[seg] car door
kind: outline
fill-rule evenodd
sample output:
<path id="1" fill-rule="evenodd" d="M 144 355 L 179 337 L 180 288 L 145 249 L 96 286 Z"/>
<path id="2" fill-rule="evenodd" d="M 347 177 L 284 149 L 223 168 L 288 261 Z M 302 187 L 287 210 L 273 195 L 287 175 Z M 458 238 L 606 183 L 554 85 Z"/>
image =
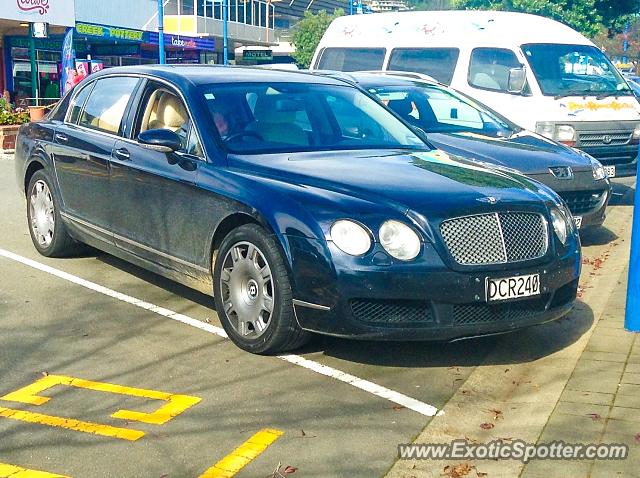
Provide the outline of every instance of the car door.
<path id="1" fill-rule="evenodd" d="M 181 97 L 175 90 L 161 83 L 148 81 L 139 97 L 139 101 L 130 113 L 132 128 L 129 138 L 116 141 L 113 151 L 110 184 L 111 197 L 118 199 L 112 202 L 111 219 L 116 245 L 132 254 L 170 269 L 195 277 L 209 274 L 208 259 L 204 254 L 212 232 L 210 219 L 199 221 L 198 216 L 208 212 L 203 209 L 207 194 L 196 187 L 197 170 L 204 164 L 202 149 L 189 114 Z M 140 132 L 160 128 L 169 129 L 179 134 L 183 140 L 183 146 L 178 152 L 166 153 L 157 151 L 144 146 L 135 140 Z"/>
<path id="2" fill-rule="evenodd" d="M 139 79 L 132 77 L 105 77 L 80 88 L 73 98 L 65 121 L 56 128 L 52 150 L 56 172 L 66 216 L 86 231 L 103 239 L 110 239 L 108 231 L 110 223 L 109 206 L 112 201 L 109 188 L 109 177 L 110 159 L 117 135 L 120 130 L 124 112 Z"/>

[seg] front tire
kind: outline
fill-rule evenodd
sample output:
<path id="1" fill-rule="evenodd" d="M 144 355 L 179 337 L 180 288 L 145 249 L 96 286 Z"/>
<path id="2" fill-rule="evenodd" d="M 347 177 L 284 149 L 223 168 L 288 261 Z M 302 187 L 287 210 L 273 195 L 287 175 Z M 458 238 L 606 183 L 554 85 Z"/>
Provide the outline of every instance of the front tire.
<path id="1" fill-rule="evenodd" d="M 286 266 L 276 243 L 266 230 L 255 224 L 246 224 L 235 229 L 222 241 L 214 265 L 214 295 L 217 312 L 223 326 L 229 337 L 237 346 L 246 351 L 258 354 L 273 354 L 298 348 L 308 340 L 309 334 L 301 329 L 296 320 L 293 308 L 292 291 Z"/>
<path id="2" fill-rule="evenodd" d="M 29 182 L 27 189 L 27 217 L 30 235 L 34 246 L 41 255 L 49 257 L 63 257 L 76 253 L 79 249 L 79 244 L 70 237 L 60 215 L 58 195 L 56 195 L 51 178 L 46 170 L 42 169 L 35 172 Z"/>

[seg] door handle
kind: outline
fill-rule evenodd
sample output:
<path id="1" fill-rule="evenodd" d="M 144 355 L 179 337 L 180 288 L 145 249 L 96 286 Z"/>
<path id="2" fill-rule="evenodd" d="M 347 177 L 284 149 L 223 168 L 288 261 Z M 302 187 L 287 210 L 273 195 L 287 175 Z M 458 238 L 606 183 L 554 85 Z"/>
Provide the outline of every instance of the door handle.
<path id="1" fill-rule="evenodd" d="M 130 155 L 129 151 L 125 148 L 120 148 L 113 151 L 113 155 L 119 159 L 121 160 L 125 160 L 125 161 L 130 159 Z"/>
<path id="2" fill-rule="evenodd" d="M 61 143 L 65 143 L 68 141 L 68 137 L 65 135 L 61 133 L 55 133 L 54 137 L 57 142 Z"/>

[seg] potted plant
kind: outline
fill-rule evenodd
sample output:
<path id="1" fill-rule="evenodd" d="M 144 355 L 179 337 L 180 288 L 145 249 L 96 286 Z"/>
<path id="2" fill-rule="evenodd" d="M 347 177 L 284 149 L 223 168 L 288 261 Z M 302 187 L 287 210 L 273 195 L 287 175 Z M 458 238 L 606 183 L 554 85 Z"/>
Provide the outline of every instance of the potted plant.
<path id="1" fill-rule="evenodd" d="M 16 136 L 20 125 L 30 121 L 30 115 L 28 110 L 21 108 L 14 108 L 4 97 L 0 97 L 0 152 L 9 152 L 14 150 Z"/>

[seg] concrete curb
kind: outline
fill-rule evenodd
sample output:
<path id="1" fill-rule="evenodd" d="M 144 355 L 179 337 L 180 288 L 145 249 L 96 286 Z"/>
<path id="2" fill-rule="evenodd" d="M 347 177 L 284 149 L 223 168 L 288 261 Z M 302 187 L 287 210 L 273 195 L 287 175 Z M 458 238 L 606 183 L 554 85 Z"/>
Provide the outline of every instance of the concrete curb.
<path id="1" fill-rule="evenodd" d="M 499 439 L 520 439 L 529 442 L 537 442 L 594 330 L 628 263 L 630 238 L 630 230 L 627 226 L 631 208 L 619 207 L 611 211 L 608 224 L 615 224 L 618 239 L 596 249 L 596 253 L 605 262 L 599 271 L 590 264 L 583 268 L 581 287 L 584 291 L 583 299 L 567 319 L 507 336 L 498 343 L 483 365 L 477 367 L 444 407 L 444 414 L 433 419 L 416 439 L 414 443 L 448 443 L 458 438 L 485 443 Z M 387 474 L 389 478 L 443 477 L 444 466 L 467 462 L 489 476 L 519 476 L 525 466 L 518 461 L 474 461 L 398 460 Z M 479 426 L 483 423 L 491 423 L 494 427 L 485 431 Z M 576 334 L 578 338 L 566 346 L 566 338 Z M 538 349 L 557 350 L 551 353 L 539 355 Z M 616 253 L 606 260 L 615 247 Z M 555 328 L 551 334 L 545 327 Z M 557 341 L 557 346 L 548 341 Z"/>

